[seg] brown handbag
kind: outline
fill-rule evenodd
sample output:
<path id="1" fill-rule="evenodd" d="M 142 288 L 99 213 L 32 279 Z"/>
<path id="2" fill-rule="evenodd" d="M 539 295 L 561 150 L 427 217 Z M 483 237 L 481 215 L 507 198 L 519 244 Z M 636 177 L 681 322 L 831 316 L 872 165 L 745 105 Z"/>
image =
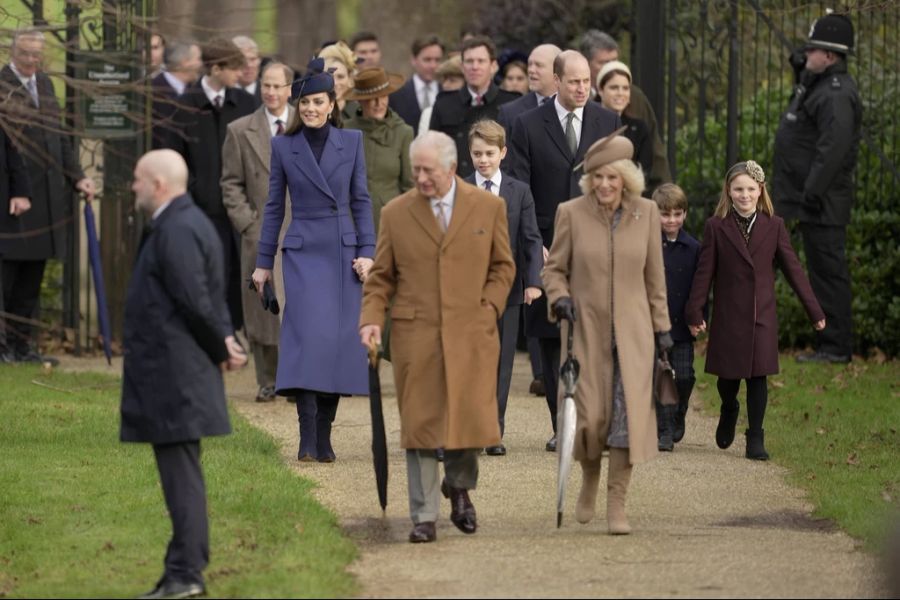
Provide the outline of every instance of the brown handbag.
<path id="1" fill-rule="evenodd" d="M 666 352 L 656 358 L 654 377 L 654 398 L 658 405 L 665 406 L 674 406 L 678 404 L 678 394 L 675 381 L 675 373 L 668 359 L 668 353 Z"/>

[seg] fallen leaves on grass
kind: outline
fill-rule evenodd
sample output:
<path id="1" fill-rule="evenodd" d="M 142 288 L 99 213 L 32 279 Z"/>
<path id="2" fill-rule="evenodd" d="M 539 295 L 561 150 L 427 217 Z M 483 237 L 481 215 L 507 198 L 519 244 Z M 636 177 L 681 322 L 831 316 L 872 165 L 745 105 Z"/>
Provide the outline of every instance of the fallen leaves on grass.
<path id="1" fill-rule="evenodd" d="M 858 456 L 856 452 L 852 452 L 848 454 L 846 460 L 846 464 L 851 466 L 855 466 L 859 465 L 860 461 Z"/>

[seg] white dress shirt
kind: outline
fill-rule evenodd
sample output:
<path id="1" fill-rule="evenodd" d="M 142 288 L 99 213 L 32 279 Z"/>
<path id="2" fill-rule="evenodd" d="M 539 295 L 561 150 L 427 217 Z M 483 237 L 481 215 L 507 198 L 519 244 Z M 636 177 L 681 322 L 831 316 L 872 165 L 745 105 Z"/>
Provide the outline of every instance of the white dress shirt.
<path id="1" fill-rule="evenodd" d="M 451 187 L 447 194 L 439 198 L 431 198 L 430 201 L 431 207 L 437 221 L 439 213 L 438 203 L 443 201 L 444 205 L 443 208 L 448 230 L 451 222 L 454 203 L 455 201 L 456 181 L 455 176 L 452 180 Z"/>
<path id="2" fill-rule="evenodd" d="M 437 81 L 432 81 L 427 83 L 420 78 L 417 74 L 413 74 L 413 82 L 416 95 L 419 106 L 422 110 L 433 105 L 439 90 Z"/>
<path id="3" fill-rule="evenodd" d="M 477 99 L 479 95 L 482 97 L 482 104 L 486 103 L 486 97 L 485 99 L 486 94 L 490 89 L 490 84 L 484 91 L 483 93 L 479 94 L 474 90 L 471 87 L 467 86 L 467 90 L 468 90 L 472 98 L 471 103 L 472 106 L 477 106 Z"/>
<path id="4" fill-rule="evenodd" d="M 495 196 L 500 196 L 499 192 L 502 179 L 502 174 L 499 168 L 489 180 L 492 182 L 491 191 Z M 476 171 L 475 176 L 476 185 L 480 188 L 484 189 L 484 185 L 487 178 L 483 177 L 480 172 Z"/>
<path id="5" fill-rule="evenodd" d="M 220 96 L 221 100 L 220 105 L 224 105 L 225 95 L 225 87 L 223 86 L 220 90 L 216 91 L 214 90 L 208 85 L 207 76 L 203 76 L 201 80 L 201 86 L 205 94 L 209 100 L 211 104 L 216 105 L 215 98 Z"/>
<path id="6" fill-rule="evenodd" d="M 277 135 L 277 129 L 276 120 L 281 120 L 283 128 L 286 130 L 288 126 L 288 121 L 290 113 L 289 110 L 289 106 L 286 104 L 281 115 L 273 115 L 266 107 L 265 113 L 270 129 L 271 136 L 274 137 Z"/>
<path id="7" fill-rule="evenodd" d="M 29 91 L 29 95 L 31 95 L 31 90 L 28 85 L 32 85 L 34 90 L 37 95 L 36 73 L 29 77 L 26 77 L 21 74 L 11 61 L 9 65 L 14 74 L 15 74 L 25 88 Z M 38 106 L 40 102 L 39 97 L 31 97 Z"/>
<path id="8" fill-rule="evenodd" d="M 175 198 L 173 198 L 160 205 L 153 213 L 150 221 L 155 221 L 162 213 L 171 203 Z"/>
<path id="9" fill-rule="evenodd" d="M 573 124 L 577 143 L 576 147 L 580 144 L 583 118 L 584 107 L 579 107 L 574 110 L 575 116 Z M 557 96 L 554 100 L 554 105 L 564 134 L 565 134 L 568 115 L 570 111 L 561 105 Z"/>
<path id="10" fill-rule="evenodd" d="M 255 95 L 258 83 L 258 82 L 254 81 L 254 82 L 246 86 L 238 86 L 240 87 L 246 92 L 252 96 Z"/>
<path id="11" fill-rule="evenodd" d="M 177 95 L 182 95 L 186 88 L 186 84 L 168 71 L 162 71 L 163 75 L 166 80 L 169 84 L 174 90 Z"/>

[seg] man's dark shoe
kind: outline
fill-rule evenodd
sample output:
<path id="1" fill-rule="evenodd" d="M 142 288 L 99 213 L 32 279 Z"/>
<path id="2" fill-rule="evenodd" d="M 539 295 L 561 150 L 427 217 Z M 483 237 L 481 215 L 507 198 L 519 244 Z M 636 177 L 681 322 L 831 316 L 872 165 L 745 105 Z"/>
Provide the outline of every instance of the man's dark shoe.
<path id="1" fill-rule="evenodd" d="M 260 403 L 271 402 L 276 400 L 275 388 L 272 386 L 260 386 L 255 401 Z"/>
<path id="2" fill-rule="evenodd" d="M 48 363 L 55 367 L 59 365 L 59 360 L 54 357 L 47 356 L 43 356 L 33 349 L 29 349 L 26 351 L 17 352 L 14 357 L 16 362 L 25 363 L 34 363 L 41 364 Z"/>
<path id="3" fill-rule="evenodd" d="M 190 598 L 205 595 L 206 591 L 203 585 L 198 583 L 184 583 L 172 581 L 160 582 L 152 591 L 137 597 L 140 599 Z"/>
<path id="4" fill-rule="evenodd" d="M 797 355 L 796 360 L 799 363 L 824 363 L 845 364 L 851 362 L 852 358 L 850 354 L 845 355 L 841 354 L 836 354 L 820 351 Z"/>
<path id="5" fill-rule="evenodd" d="M 421 523 L 415 524 L 409 536 L 409 543 L 428 543 L 436 541 L 436 530 L 434 522 L 423 522 Z"/>
<path id="6" fill-rule="evenodd" d="M 533 380 L 530 385 L 529 389 L 529 393 L 537 396 L 541 397 L 546 395 L 544 383 L 542 378 L 538 377 Z"/>
<path id="7" fill-rule="evenodd" d="M 735 434 L 735 429 L 740 410 L 739 402 L 736 400 L 732 403 L 723 403 L 720 410 L 720 416 L 718 425 L 715 434 L 716 442 L 719 448 L 726 449 L 732 444 Z"/>
<path id="8" fill-rule="evenodd" d="M 451 502 L 451 520 L 456 527 L 465 534 L 474 534 L 477 529 L 477 522 L 475 509 L 469 498 L 467 490 L 458 488 L 450 487 L 445 478 L 441 485 L 441 491 L 445 498 L 449 498 Z"/>
<path id="9" fill-rule="evenodd" d="M 435 457 L 438 462 L 443 462 L 444 460 L 444 450 L 441 448 L 435 450 Z"/>
<path id="10" fill-rule="evenodd" d="M 485 454 L 492 456 L 504 456 L 507 452 L 505 447 L 502 443 L 501 445 L 486 447 L 485 450 Z"/>
<path id="11" fill-rule="evenodd" d="M 557 446 L 557 437 L 555 433 L 545 444 L 545 450 L 549 452 L 556 452 Z"/>

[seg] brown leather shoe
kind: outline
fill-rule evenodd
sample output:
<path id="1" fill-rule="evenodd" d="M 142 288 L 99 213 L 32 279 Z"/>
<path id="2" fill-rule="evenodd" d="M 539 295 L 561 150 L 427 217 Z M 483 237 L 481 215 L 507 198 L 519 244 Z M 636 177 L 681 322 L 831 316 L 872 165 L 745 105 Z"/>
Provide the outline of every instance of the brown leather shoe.
<path id="1" fill-rule="evenodd" d="M 451 502 L 451 520 L 456 527 L 465 534 L 474 534 L 477 529 L 477 522 L 475 509 L 465 489 L 450 487 L 446 480 L 442 480 L 441 491 L 445 498 L 449 498 Z"/>
<path id="2" fill-rule="evenodd" d="M 546 395 L 544 383 L 542 378 L 535 378 L 531 383 L 529 389 L 529 393 L 541 397 Z"/>
<path id="3" fill-rule="evenodd" d="M 409 543 L 428 543 L 436 541 L 436 530 L 434 522 L 423 522 L 421 523 L 415 524 L 409 536 Z"/>

